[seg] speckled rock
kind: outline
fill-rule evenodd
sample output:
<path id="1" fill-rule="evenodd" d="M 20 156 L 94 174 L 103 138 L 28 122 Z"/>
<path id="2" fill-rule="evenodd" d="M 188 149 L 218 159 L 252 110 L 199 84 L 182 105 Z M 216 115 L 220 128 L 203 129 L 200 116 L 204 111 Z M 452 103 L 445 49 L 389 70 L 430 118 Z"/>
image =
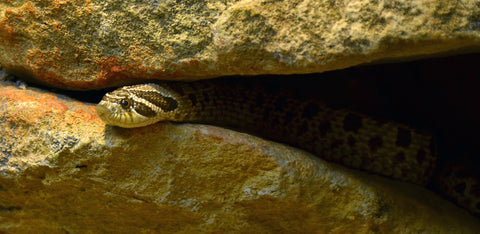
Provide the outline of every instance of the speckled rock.
<path id="1" fill-rule="evenodd" d="M 0 84 L 0 153 L 0 232 L 16 233 L 35 232 L 52 233 L 119 232 L 222 232 L 226 231 L 273 232 L 319 232 L 350 233 L 355 232 L 406 233 L 470 233 L 480 229 L 478 220 L 424 188 L 371 175 L 330 164 L 303 151 L 248 135 L 216 127 L 201 125 L 164 123 L 136 129 L 124 129 L 105 126 L 96 115 L 93 106 L 35 89 L 19 89 L 4 82 Z"/>
<path id="2" fill-rule="evenodd" d="M 0 62 L 8 71 L 23 77 L 29 76 L 54 86 L 79 89 L 98 88 L 133 82 L 137 79 L 195 79 L 237 74 L 283 74 L 321 72 L 379 60 L 424 56 L 460 49 L 467 51 L 478 50 L 480 46 L 480 3 L 476 0 L 445 1 L 441 0 L 391 0 L 317 1 L 313 0 L 295 1 L 253 1 L 249 0 L 233 1 L 161 1 L 151 0 L 131 1 L 102 0 L 84 1 L 27 0 L 23 1 L 1 1 L 0 7 Z"/>

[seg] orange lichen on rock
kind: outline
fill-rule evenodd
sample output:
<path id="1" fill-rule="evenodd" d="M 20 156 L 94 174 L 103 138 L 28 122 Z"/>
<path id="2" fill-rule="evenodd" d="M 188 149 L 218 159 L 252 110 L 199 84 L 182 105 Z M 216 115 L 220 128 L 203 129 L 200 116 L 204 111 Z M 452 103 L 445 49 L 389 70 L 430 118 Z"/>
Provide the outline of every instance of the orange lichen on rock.
<path id="1" fill-rule="evenodd" d="M 102 124 L 102 122 L 97 116 L 93 105 L 86 105 L 80 102 L 73 101 L 69 102 L 59 99 L 59 97 L 53 94 L 17 89 L 10 86 L 0 86 L 0 102 L 3 102 L 5 106 L 11 110 L 5 116 L 16 121 L 22 121 L 28 124 L 34 124 L 42 122 L 47 122 L 50 124 L 60 126 L 66 124 L 78 124 L 78 119 L 84 122 L 93 121 Z"/>
<path id="2" fill-rule="evenodd" d="M 6 117 L 15 119 L 17 121 L 21 120 L 26 122 L 30 124 L 35 124 L 39 119 L 47 117 L 50 111 L 57 110 L 63 113 L 67 109 L 65 105 L 57 102 L 51 101 L 52 96 L 50 98 L 43 94 L 31 95 L 27 93 L 23 92 L 19 90 L 8 90 L 0 92 L 0 100 L 4 99 L 5 104 L 3 105 L 8 105 L 13 109 L 9 112 Z M 43 102 L 39 102 L 39 99 L 43 99 Z"/>

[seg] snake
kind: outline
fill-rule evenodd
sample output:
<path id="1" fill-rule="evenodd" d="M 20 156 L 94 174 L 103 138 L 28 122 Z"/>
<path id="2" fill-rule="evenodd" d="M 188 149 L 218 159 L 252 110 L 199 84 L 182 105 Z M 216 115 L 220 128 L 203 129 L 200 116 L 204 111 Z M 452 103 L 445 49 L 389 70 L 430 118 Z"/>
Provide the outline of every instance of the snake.
<path id="1" fill-rule="evenodd" d="M 162 121 L 197 123 L 213 125 L 241 131 L 286 144 L 305 150 L 328 161 L 394 179 L 423 186 L 439 180 L 440 194 L 476 215 L 480 215 L 480 196 L 474 188 L 480 186 L 478 180 L 474 180 L 451 176 L 439 177 L 435 172 L 438 157 L 435 139 L 432 134 L 395 121 L 379 119 L 351 110 L 331 107 L 318 98 L 301 96 L 291 92 L 266 85 L 258 85 L 254 82 L 238 82 L 233 79 L 211 79 L 188 82 L 184 81 L 158 81 L 151 83 L 124 86 L 105 94 L 102 99 L 96 106 L 97 115 L 108 125 L 124 128 L 134 128 L 147 126 Z"/>

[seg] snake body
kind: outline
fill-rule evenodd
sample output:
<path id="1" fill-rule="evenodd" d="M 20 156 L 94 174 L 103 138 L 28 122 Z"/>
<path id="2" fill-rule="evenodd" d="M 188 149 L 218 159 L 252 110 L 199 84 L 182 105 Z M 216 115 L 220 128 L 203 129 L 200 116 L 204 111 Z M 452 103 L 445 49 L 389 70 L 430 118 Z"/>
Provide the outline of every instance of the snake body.
<path id="1" fill-rule="evenodd" d="M 164 82 L 125 86 L 106 94 L 96 108 L 99 116 L 106 124 L 127 128 L 141 127 L 161 121 L 189 122 L 210 124 L 239 130 L 304 149 L 326 160 L 342 164 L 346 166 L 421 185 L 428 184 L 434 171 L 437 159 L 436 147 L 432 135 L 393 121 L 383 121 L 349 110 L 330 108 L 320 100 L 296 96 L 286 91 L 272 89 L 271 87 L 222 79 L 218 80 L 187 82 Z M 464 205 L 476 214 L 475 205 Z M 455 195 L 446 194 L 456 200 Z"/>

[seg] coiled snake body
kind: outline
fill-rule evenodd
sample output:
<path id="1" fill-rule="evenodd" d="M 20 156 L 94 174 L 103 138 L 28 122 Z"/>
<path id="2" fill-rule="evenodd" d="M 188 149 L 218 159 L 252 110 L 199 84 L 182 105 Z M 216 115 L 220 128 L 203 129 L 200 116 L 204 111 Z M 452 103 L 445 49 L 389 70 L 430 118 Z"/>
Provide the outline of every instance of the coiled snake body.
<path id="1" fill-rule="evenodd" d="M 429 182 L 434 171 L 437 158 L 435 144 L 432 135 L 392 121 L 382 121 L 348 110 L 331 109 L 318 99 L 296 97 L 287 93 L 272 91 L 268 87 L 236 82 L 229 80 L 209 80 L 192 82 L 164 82 L 127 86 L 106 94 L 96 108 L 99 116 L 106 124 L 128 128 L 141 127 L 160 121 L 171 121 L 205 123 L 237 129 L 304 149 L 329 161 L 408 182 L 424 185 Z M 447 191 L 446 195 L 453 198 L 473 213 L 479 214 L 478 197 L 468 196 L 468 203 L 464 197 L 459 198 Z"/>

